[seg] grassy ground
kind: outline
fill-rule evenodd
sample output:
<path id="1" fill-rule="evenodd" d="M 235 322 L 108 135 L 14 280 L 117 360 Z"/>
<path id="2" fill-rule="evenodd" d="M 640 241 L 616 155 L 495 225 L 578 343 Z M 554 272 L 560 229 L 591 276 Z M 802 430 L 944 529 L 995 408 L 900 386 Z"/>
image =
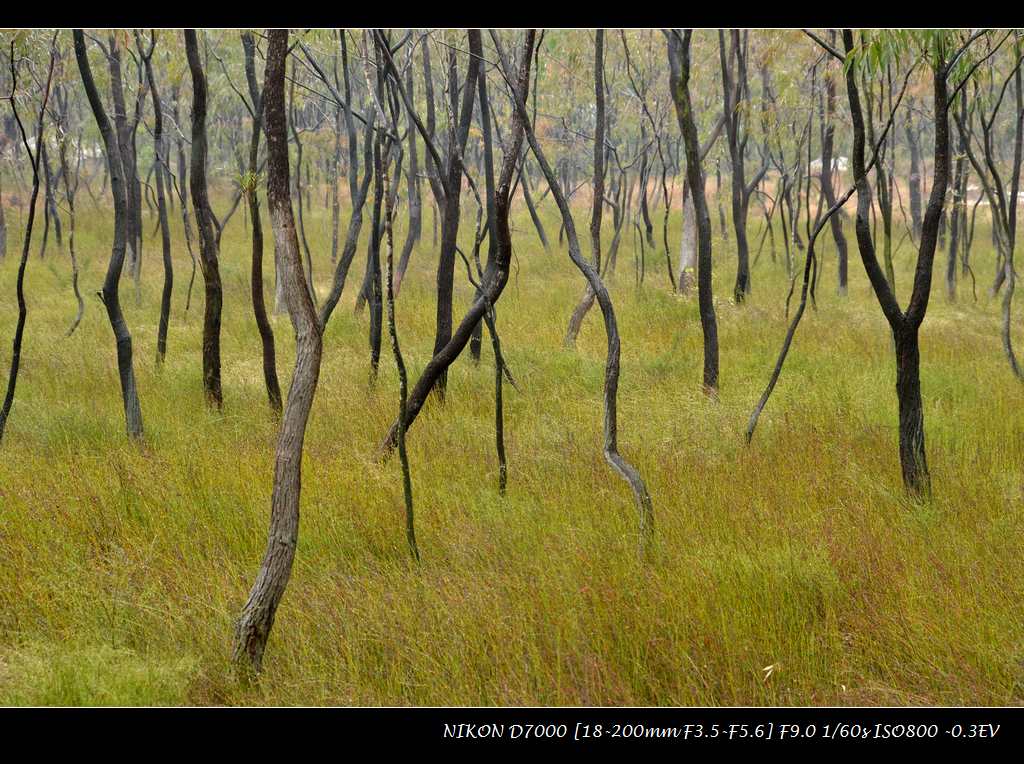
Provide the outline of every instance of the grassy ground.
<path id="1" fill-rule="evenodd" d="M 53 704 L 1004 704 L 1024 701 L 1024 407 L 1024 390 L 1011 376 L 999 347 L 997 305 L 984 296 L 948 304 L 938 274 L 922 341 L 926 427 L 935 498 L 916 505 L 903 498 L 897 457 L 894 368 L 887 330 L 854 250 L 849 298 L 835 297 L 835 260 L 828 246 L 817 313 L 809 312 L 751 448 L 741 434 L 784 336 L 785 273 L 764 251 L 753 272 L 754 295 L 744 307 L 730 303 L 735 260 L 729 243 L 716 240 L 715 283 L 722 354 L 722 399 L 712 403 L 700 393 L 701 343 L 695 301 L 670 295 L 662 255 L 649 253 L 644 288 L 634 286 L 632 241 L 624 241 L 612 290 L 623 336 L 620 449 L 641 469 L 654 500 L 657 540 L 646 564 L 636 556 L 636 514 L 628 489 L 604 463 L 600 449 L 604 339 L 597 309 L 587 318 L 576 352 L 561 346 L 565 324 L 584 283 L 563 251 L 542 252 L 525 213 L 517 220 L 515 269 L 499 308 L 505 353 L 523 392 L 506 391 L 509 495 L 499 497 L 493 445 L 492 361 L 488 343 L 479 368 L 464 357 L 451 370 L 449 403 L 425 410 L 409 437 L 422 565 L 412 565 L 405 543 L 398 460 L 380 466 L 372 455 L 397 407 L 397 380 L 386 344 L 378 386 L 368 385 L 367 317 L 352 314 L 364 249 L 326 335 L 323 368 L 306 444 L 300 539 L 294 574 L 278 615 L 259 687 L 239 687 L 229 671 L 230 638 L 264 548 L 276 427 L 264 402 L 257 331 L 249 308 L 247 231 L 240 211 L 224 236 L 223 414 L 204 408 L 200 377 L 201 275 L 189 314 L 183 311 L 190 262 L 175 224 L 176 287 L 167 363 L 154 365 L 160 279 L 158 239 L 147 239 L 141 304 L 127 279 L 121 290 L 134 340 L 146 435 L 142 449 L 126 443 L 111 333 L 96 296 L 109 253 L 111 215 L 81 198 L 78 242 L 88 311 L 77 334 L 63 338 L 74 311 L 66 252 L 31 257 L 27 285 L 30 310 L 17 400 L 0 455 L 0 703 Z M 412 375 L 427 362 L 433 338 L 433 249 L 428 210 L 424 237 L 398 305 L 401 337 Z M 19 213 L 10 209 L 10 254 L 0 266 L 0 346 L 6 371 L 15 313 L 14 281 L 20 244 Z M 328 216 L 318 202 L 309 226 L 320 296 L 330 280 Z M 290 379 L 292 331 L 285 315 L 275 317 L 282 386 Z M 991 277 L 992 254 L 982 231 L 973 261 L 984 287 Z M 914 257 L 906 245 L 897 255 L 899 293 L 905 301 Z M 458 307 L 470 297 L 460 264 Z M 549 207 L 549 236 L 558 233 Z"/>

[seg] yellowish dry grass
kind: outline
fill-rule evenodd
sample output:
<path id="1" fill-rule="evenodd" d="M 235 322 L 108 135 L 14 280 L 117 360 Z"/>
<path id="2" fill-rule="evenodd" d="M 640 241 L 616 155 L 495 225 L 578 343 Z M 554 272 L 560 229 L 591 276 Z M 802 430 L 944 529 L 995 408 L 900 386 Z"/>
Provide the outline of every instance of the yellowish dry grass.
<path id="1" fill-rule="evenodd" d="M 523 392 L 506 391 L 509 495 L 499 498 L 493 446 L 492 360 L 487 342 L 479 368 L 463 357 L 452 369 L 448 404 L 426 410 L 408 435 L 422 564 L 411 564 L 405 543 L 399 466 L 374 463 L 375 447 L 397 409 L 397 381 L 386 343 L 378 386 L 368 386 L 367 318 L 352 315 L 353 295 L 362 277 L 363 249 L 329 330 L 304 461 L 301 535 L 293 578 L 277 618 L 259 687 L 235 684 L 228 664 L 232 628 L 263 553 L 276 426 L 268 414 L 248 293 L 248 241 L 241 211 L 224 234 L 224 413 L 207 411 L 200 391 L 201 275 L 188 316 L 182 311 L 189 267 L 178 220 L 174 229 L 176 286 L 167 364 L 154 365 L 160 282 L 159 239 L 148 239 L 140 306 L 127 279 L 121 289 L 133 338 L 147 436 L 141 450 L 125 441 L 111 332 L 95 294 L 109 255 L 110 213 L 80 200 L 79 247 L 88 312 L 74 337 L 63 337 L 74 311 L 66 252 L 31 259 L 27 287 L 30 310 L 17 400 L 0 456 L 0 703 L 281 704 L 1005 704 L 1024 700 L 1024 438 L 1023 387 L 1012 379 L 1001 353 L 995 302 L 945 302 L 938 273 L 922 340 L 925 416 L 935 498 L 919 505 L 904 499 L 898 472 L 893 361 L 884 322 L 853 251 L 849 299 L 834 296 L 835 261 L 827 245 L 817 313 L 808 311 L 785 371 L 751 448 L 741 434 L 784 336 L 785 275 L 765 251 L 753 273 L 754 295 L 745 307 L 730 304 L 734 262 L 730 245 L 716 238 L 715 281 L 722 352 L 722 398 L 712 403 L 700 393 L 701 342 L 695 302 L 668 294 L 662 255 L 648 253 L 646 285 L 634 286 L 631 239 L 624 240 L 612 291 L 623 334 L 620 448 L 643 472 L 654 500 L 656 527 L 651 560 L 636 559 L 636 514 L 627 488 L 607 467 L 600 452 L 604 339 L 597 310 L 586 320 L 577 352 L 561 347 L 565 324 L 584 283 L 563 251 L 542 252 L 524 211 L 518 212 L 515 269 L 498 311 L 505 352 Z M 400 333 L 412 375 L 426 364 L 433 341 L 433 250 L 428 210 L 424 236 L 398 304 Z M 14 281 L 21 228 L 12 209 L 9 257 L 0 266 L 0 341 L 6 369 L 15 313 Z M 329 216 L 318 203 L 309 224 L 320 294 L 329 284 Z M 282 386 L 287 386 L 293 353 L 290 324 L 275 316 Z M 981 282 L 990 279 L 993 253 L 980 243 L 973 259 Z M 906 246 L 896 256 L 902 298 L 911 277 L 912 254 Z M 458 306 L 470 299 L 460 264 Z M 549 236 L 558 229 L 548 208 Z"/>

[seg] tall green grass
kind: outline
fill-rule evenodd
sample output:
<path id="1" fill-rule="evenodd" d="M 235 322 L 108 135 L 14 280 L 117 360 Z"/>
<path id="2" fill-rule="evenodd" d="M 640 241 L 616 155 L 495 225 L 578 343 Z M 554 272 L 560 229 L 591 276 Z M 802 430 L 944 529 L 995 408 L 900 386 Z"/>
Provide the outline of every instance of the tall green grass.
<path id="1" fill-rule="evenodd" d="M 241 210 L 224 233 L 223 414 L 205 408 L 201 382 L 201 275 L 188 314 L 183 311 L 190 266 L 177 214 L 173 214 L 176 280 L 167 362 L 154 365 L 161 272 L 154 217 L 147 215 L 141 303 L 126 277 L 121 291 L 133 337 L 146 434 L 142 448 L 126 441 L 111 333 L 96 295 L 109 254 L 112 215 L 82 195 L 77 240 L 88 310 L 77 333 L 63 337 L 74 314 L 67 251 L 31 256 L 26 288 L 30 308 L 17 398 L 0 457 L 0 702 L 26 704 L 1004 704 L 1024 701 L 1024 393 L 1000 355 L 998 305 L 984 296 L 946 303 L 937 267 L 932 305 L 922 331 L 922 376 L 934 499 L 921 504 L 905 500 L 899 477 L 893 359 L 886 326 L 853 250 L 849 298 L 835 296 L 835 258 L 827 242 L 817 310 L 807 312 L 781 380 L 750 448 L 742 444 L 746 419 L 769 374 L 785 330 L 786 275 L 765 250 L 753 271 L 753 296 L 740 308 L 728 300 L 735 271 L 731 242 L 715 238 L 715 284 L 722 357 L 721 398 L 711 402 L 700 392 L 701 340 L 695 301 L 668 293 L 662 252 L 648 252 L 646 283 L 635 286 L 631 237 L 625 236 L 611 287 L 623 339 L 620 448 L 641 470 L 655 502 L 655 540 L 649 561 L 636 559 L 636 515 L 628 489 L 605 464 L 600 451 L 604 337 L 597 309 L 587 318 L 575 352 L 562 347 L 562 333 L 584 283 L 562 248 L 544 253 L 523 210 L 516 212 L 514 270 L 498 309 L 503 348 L 522 392 L 506 391 L 509 495 L 499 497 L 493 444 L 493 370 L 488 342 L 479 367 L 465 355 L 452 367 L 447 405 L 429 404 L 408 435 L 422 564 L 411 563 L 405 541 L 399 465 L 374 461 L 375 448 L 397 410 L 397 378 L 385 343 L 379 382 L 368 384 L 367 317 L 352 314 L 365 247 L 325 336 L 323 369 L 306 442 L 300 537 L 295 570 L 271 635 L 262 680 L 253 687 L 236 683 L 228 666 L 232 628 L 258 566 L 266 536 L 275 430 L 262 387 L 259 340 L 248 297 L 248 234 Z M 433 344 L 434 266 L 429 213 L 398 304 L 399 329 L 411 376 L 423 369 Z M 10 208 L 10 255 L 0 265 L 0 342 L 5 370 L 14 323 L 19 214 Z M 329 221 L 320 190 L 307 219 L 320 297 L 330 284 Z M 287 315 L 274 316 L 282 386 L 290 377 L 293 343 Z M 898 291 L 905 300 L 915 257 L 906 245 L 896 254 Z M 972 259 L 983 284 L 991 277 L 992 249 L 979 243 Z M 458 268 L 457 313 L 472 296 Z M 553 208 L 543 210 L 550 237 L 558 234 Z"/>

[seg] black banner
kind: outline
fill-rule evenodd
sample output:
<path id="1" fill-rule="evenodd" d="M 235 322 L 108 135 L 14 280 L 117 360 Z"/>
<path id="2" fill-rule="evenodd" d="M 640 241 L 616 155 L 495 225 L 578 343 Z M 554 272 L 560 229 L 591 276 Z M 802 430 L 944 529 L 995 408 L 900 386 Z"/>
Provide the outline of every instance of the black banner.
<path id="1" fill-rule="evenodd" d="M 427 749 L 552 747 L 583 750 L 612 747 L 704 749 L 846 747 L 879 750 L 895 746 L 921 748 L 944 747 L 951 751 L 1016 747 L 1021 743 L 1024 714 L 1022 708 L 857 708 L 288 708 L 50 709 L 0 709 L 0 727 L 8 741 L 29 743 L 37 750 L 69 744 L 80 754 L 92 747 L 109 752 L 122 747 L 133 750 L 158 743 L 160 753 L 168 754 L 180 747 L 194 750 L 201 735 L 204 754 L 219 750 L 236 755 L 248 750 L 264 755 L 275 749 L 284 752 L 316 745 Z"/>

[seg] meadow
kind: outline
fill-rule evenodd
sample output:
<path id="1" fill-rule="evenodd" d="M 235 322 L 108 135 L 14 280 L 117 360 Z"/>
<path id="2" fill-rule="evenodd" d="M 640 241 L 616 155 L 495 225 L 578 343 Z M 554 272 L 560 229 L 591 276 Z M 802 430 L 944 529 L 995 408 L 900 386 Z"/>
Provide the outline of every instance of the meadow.
<path id="1" fill-rule="evenodd" d="M 133 342 L 146 433 L 141 447 L 126 440 L 111 331 L 97 296 L 110 251 L 113 216 L 81 195 L 76 236 L 87 312 L 75 334 L 64 337 L 75 311 L 66 246 L 39 259 L 37 228 L 26 283 L 29 311 L 17 398 L 0 454 L 0 704 L 458 705 L 695 704 L 1018 704 L 1024 700 L 1024 390 L 1001 355 L 998 304 L 987 296 L 994 259 L 986 221 L 980 222 L 971 259 L 979 279 L 977 302 L 963 283 L 957 303 L 945 299 L 940 253 L 922 336 L 922 381 L 933 498 L 908 500 L 899 473 L 894 363 L 888 331 L 851 240 L 849 296 L 836 295 L 834 248 L 826 242 L 816 311 L 808 309 L 780 382 L 750 446 L 743 441 L 747 419 L 768 378 L 786 329 L 787 274 L 765 249 L 753 270 L 753 294 L 743 306 L 732 303 L 735 251 L 715 225 L 714 278 L 721 347 L 721 397 L 712 401 L 700 391 L 701 339 L 696 300 L 670 293 L 662 250 L 648 251 L 644 284 L 635 284 L 632 236 L 625 234 L 610 286 L 622 333 L 619 448 L 642 472 L 654 501 L 655 537 L 646 560 L 636 554 L 637 514 L 628 489 L 601 454 L 601 398 L 605 345 L 598 309 L 587 316 L 576 350 L 562 346 L 566 323 L 585 283 L 558 242 L 556 213 L 549 199 L 541 207 L 553 249 L 543 251 L 521 204 L 516 204 L 513 272 L 498 308 L 504 353 L 521 391 L 505 388 L 508 495 L 498 494 L 493 439 L 493 360 L 487 339 L 479 366 L 465 354 L 451 368 L 446 405 L 429 404 L 408 434 L 421 564 L 412 562 L 406 543 L 399 463 L 376 461 L 377 445 L 397 411 L 397 376 L 385 336 L 379 380 L 370 384 L 366 315 L 352 311 L 366 252 L 361 245 L 341 302 L 325 333 L 322 372 L 305 445 L 300 537 L 293 575 L 276 620 L 258 684 L 239 683 L 230 666 L 231 635 L 264 550 L 277 423 L 268 410 L 249 295 L 249 239 L 243 210 L 230 221 L 222 241 L 224 410 L 205 406 L 201 378 L 202 277 L 198 273 L 190 311 L 183 310 L 190 269 L 179 213 L 172 214 L 175 288 L 166 363 L 155 364 L 161 273 L 154 217 L 148 213 L 140 300 L 126 272 L 120 289 Z M 412 380 L 430 357 L 434 331 L 434 248 L 429 211 L 397 305 L 400 337 Z M 9 254 L 0 264 L 0 348 L 6 373 L 16 313 L 14 284 L 24 215 L 9 207 Z M 331 274 L 329 212 L 315 196 L 307 221 L 318 295 L 325 296 Z M 273 316 L 282 389 L 290 377 L 294 341 L 288 316 Z M 916 255 L 905 241 L 896 254 L 897 292 L 905 302 Z M 456 316 L 473 294 L 458 263 Z M 676 260 L 681 216 L 675 213 L 669 233 Z M 268 235 L 268 294 L 274 280 Z"/>

